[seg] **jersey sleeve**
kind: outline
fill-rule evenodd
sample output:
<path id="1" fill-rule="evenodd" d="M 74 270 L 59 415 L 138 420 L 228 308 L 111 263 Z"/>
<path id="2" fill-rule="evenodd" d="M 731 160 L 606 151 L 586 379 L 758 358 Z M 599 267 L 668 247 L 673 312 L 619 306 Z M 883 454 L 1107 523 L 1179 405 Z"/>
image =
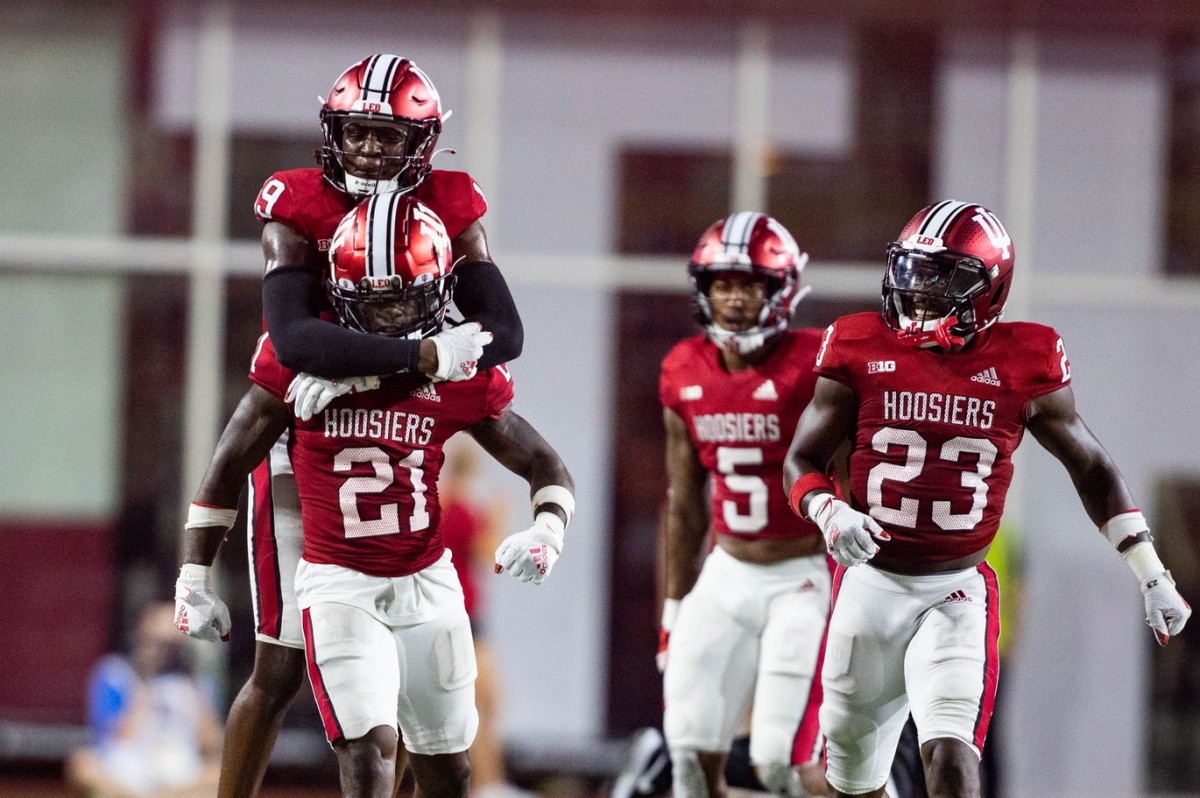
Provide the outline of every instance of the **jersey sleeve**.
<path id="1" fill-rule="evenodd" d="M 299 210 L 304 198 L 299 196 L 297 190 L 284 172 L 277 172 L 265 181 L 256 198 L 254 206 L 255 217 L 264 223 L 274 221 L 280 222 L 294 229 L 306 237 L 316 240 Z"/>
<path id="2" fill-rule="evenodd" d="M 259 340 L 252 358 L 248 376 L 256 384 L 273 395 L 282 400 L 290 384 L 295 377 L 297 373 L 279 363 L 268 333 L 264 332 Z"/>
<path id="3" fill-rule="evenodd" d="M 499 365 L 489 370 L 489 382 L 485 398 L 485 417 L 498 418 L 510 410 L 514 402 L 515 394 L 511 373 L 506 365 Z"/>
<path id="4" fill-rule="evenodd" d="M 677 412 L 681 401 L 681 384 L 678 376 L 680 372 L 679 364 L 681 353 L 679 344 L 667 354 L 661 365 L 659 383 L 659 401 L 664 408 Z"/>
<path id="5" fill-rule="evenodd" d="M 468 173 L 442 170 L 433 170 L 417 188 L 417 198 L 433 209 L 442 221 L 450 238 L 454 239 L 486 213 L 488 206 L 486 199 L 479 185 Z"/>
<path id="6" fill-rule="evenodd" d="M 851 378 L 846 365 L 847 361 L 844 352 L 845 346 L 840 336 L 839 322 L 835 320 L 825 331 L 816 355 L 813 367 L 818 375 L 830 378 L 845 384 L 850 384 Z"/>
<path id="7" fill-rule="evenodd" d="M 1071 377 L 1069 360 L 1066 353 L 1062 337 L 1052 327 L 1039 327 L 1038 332 L 1037 351 L 1042 351 L 1041 367 L 1032 375 L 1032 389 L 1034 398 L 1048 394 L 1070 383 Z"/>

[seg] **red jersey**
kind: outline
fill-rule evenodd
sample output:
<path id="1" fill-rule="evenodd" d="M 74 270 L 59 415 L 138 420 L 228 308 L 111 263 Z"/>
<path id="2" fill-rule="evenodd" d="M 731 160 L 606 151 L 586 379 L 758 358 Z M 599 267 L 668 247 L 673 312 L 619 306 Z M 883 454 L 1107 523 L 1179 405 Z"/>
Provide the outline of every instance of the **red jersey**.
<path id="1" fill-rule="evenodd" d="M 978 335 L 968 350 L 950 355 L 903 344 L 877 311 L 844 316 L 828 328 L 815 364 L 817 373 L 845 384 L 857 394 L 858 420 L 850 466 L 851 505 L 877 520 L 893 538 L 878 545 L 890 556 L 907 562 L 932 564 L 956 559 L 980 550 L 991 543 L 999 525 L 1012 475 L 1012 455 L 1023 437 L 1030 402 L 1069 383 L 1070 370 L 1061 339 L 1051 327 L 1030 323 L 998 323 Z"/>
<path id="2" fill-rule="evenodd" d="M 479 588 L 475 577 L 476 569 L 474 552 L 479 534 L 486 527 L 486 520 L 476 507 L 461 498 L 448 503 L 442 508 L 441 529 L 444 545 L 451 550 L 456 571 L 463 590 L 465 607 L 468 615 L 473 617 L 476 611 L 479 599 Z"/>
<path id="3" fill-rule="evenodd" d="M 514 396 L 511 378 L 506 368 L 500 365 L 461 382 L 428 383 L 424 378 L 398 374 L 384 379 L 379 389 L 340 396 L 310 421 L 295 420 L 288 448 L 301 502 L 304 537 L 303 556 L 308 562 L 339 565 L 373 576 L 395 577 L 414 573 L 434 563 L 443 553 L 437 481 L 444 460 L 443 447 L 448 437 L 484 419 L 503 415 L 510 407 Z M 250 379 L 281 399 L 295 374 L 278 363 L 268 336 L 264 335 L 251 366 Z"/>
<path id="4" fill-rule="evenodd" d="M 276 172 L 265 182 L 255 202 L 255 215 L 261 222 L 276 221 L 288 225 L 313 243 L 321 253 L 327 252 L 338 223 L 357 204 L 357 200 L 337 190 L 324 179 L 322 169 L 313 167 L 294 169 Z M 465 172 L 434 170 L 415 188 L 413 196 L 434 211 L 442 221 L 450 238 L 454 239 L 487 212 L 487 202 L 477 183 Z"/>
<path id="5" fill-rule="evenodd" d="M 710 517 L 715 532 L 746 539 L 767 538 L 795 538 L 820 534 L 817 527 L 791 513 L 782 484 L 781 469 L 800 415 L 811 400 L 817 376 L 812 369 L 821 338 L 818 330 L 786 330 L 763 364 L 736 373 L 725 370 L 719 349 L 703 334 L 679 342 L 663 360 L 660 381 L 660 402 L 683 419 L 703 466 L 712 479 Z"/>

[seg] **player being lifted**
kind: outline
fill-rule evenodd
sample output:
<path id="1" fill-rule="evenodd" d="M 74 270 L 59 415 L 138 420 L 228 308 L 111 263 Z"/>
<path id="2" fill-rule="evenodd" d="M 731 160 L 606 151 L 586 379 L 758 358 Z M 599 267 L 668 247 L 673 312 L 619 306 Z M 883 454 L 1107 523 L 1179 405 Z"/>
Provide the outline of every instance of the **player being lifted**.
<path id="1" fill-rule="evenodd" d="M 427 798 L 465 798 L 469 773 L 467 753 L 478 723 L 474 700 L 475 661 L 461 587 L 440 535 L 437 484 L 446 439 L 464 429 L 492 456 L 530 483 L 534 524 L 504 539 L 496 553 L 496 569 L 539 584 L 556 562 L 574 506 L 572 479 L 557 454 L 513 408 L 513 382 L 503 366 L 479 371 L 469 380 L 430 383 L 424 377 L 397 375 L 383 379 L 376 390 L 343 394 L 309 419 L 294 420 L 284 398 L 296 374 L 277 363 L 269 336 L 264 336 L 251 369 L 255 401 L 267 412 L 248 458 L 264 455 L 285 428 L 292 424 L 290 450 L 302 507 L 304 546 L 294 588 L 302 618 L 308 672 L 327 735 L 338 756 L 343 793 L 347 796 L 389 796 L 393 794 L 399 727 L 421 794 Z M 348 214 L 336 232 L 330 252 L 329 288 L 340 320 L 347 328 L 375 335 L 430 337 L 440 331 L 454 285 L 449 238 L 435 214 L 413 198 L 393 192 L 367 200 Z M 189 529 L 188 551 L 201 557 L 220 545 L 221 527 Z M 196 618 L 219 614 L 219 599 L 210 594 L 188 605 Z"/>
<path id="2" fill-rule="evenodd" d="M 817 329 L 789 330 L 787 326 L 802 295 L 801 276 L 807 257 L 784 226 L 765 214 L 742 212 L 716 222 L 700 237 L 689 266 L 699 318 L 706 332 L 678 343 L 663 361 L 659 391 L 667 437 L 668 498 L 664 528 L 665 593 L 662 626 L 665 707 L 664 730 L 670 752 L 675 798 L 716 798 L 725 792 L 724 770 L 728 750 L 752 701 L 749 756 L 761 785 L 780 795 L 824 794 L 817 715 L 821 695 L 818 670 L 830 598 L 831 578 L 824 543 L 816 526 L 791 515 L 778 478 L 791 433 L 814 388 L 813 362 L 822 337 Z"/>
<path id="3" fill-rule="evenodd" d="M 1191 611 L 1153 549 L 1147 525 L 1112 460 L 1077 413 L 1062 339 L 1049 326 L 1000 320 L 1013 277 L 1014 245 L 995 214 L 976 204 L 946 200 L 919 211 L 888 249 L 881 312 L 843 316 L 827 329 L 815 366 L 819 377 L 813 399 L 803 414 L 784 467 L 792 510 L 820 526 L 829 550 L 838 563 L 822 678 L 825 695 L 819 718 L 827 741 L 827 778 L 834 795 L 881 795 L 898 737 L 910 707 L 918 729 L 930 795 L 979 796 L 978 760 L 986 737 L 997 685 L 998 594 L 995 575 L 984 559 L 999 524 L 1013 469 L 1011 457 L 1026 430 L 1067 468 L 1087 514 L 1132 569 L 1144 596 L 1147 621 L 1162 644 L 1181 631 Z M 835 450 L 848 437 L 852 442 L 849 502 L 838 500 L 824 471 Z"/>
<path id="4" fill-rule="evenodd" d="M 277 171 L 265 183 L 254 206 L 262 223 L 266 266 L 263 289 L 264 316 L 283 363 L 302 372 L 294 391 L 296 412 L 309 416 L 339 393 L 375 384 L 355 376 L 405 372 L 458 381 L 472 375 L 475 362 L 483 370 L 518 357 L 522 347 L 522 326 L 505 281 L 491 259 L 480 218 L 488 207 L 477 184 L 466 173 L 432 169 L 431 160 L 445 119 L 439 95 L 428 77 L 410 60 L 379 53 L 351 66 L 335 81 L 320 111 L 324 142 L 319 151 L 320 167 Z M 300 508 L 285 437 L 265 461 L 253 444 L 268 417 L 261 392 L 247 392 L 222 435 L 206 480 L 195 495 L 186 526 L 192 531 L 233 525 L 242 479 L 251 472 L 250 568 L 257 637 L 254 671 L 233 702 L 228 719 L 219 798 L 248 798 L 256 793 L 286 709 L 298 691 L 304 674 L 303 643 L 293 584 L 301 546 Z M 364 335 L 317 317 L 319 311 L 331 312 L 325 294 L 326 256 L 336 225 L 360 198 L 396 191 L 414 195 L 439 215 L 450 237 L 457 281 L 454 304 L 472 322 L 423 338 Z M 216 549 L 186 556 L 177 586 L 180 596 L 203 597 L 212 592 L 209 569 Z M 213 625 L 190 623 L 189 634 L 214 639 L 229 633 L 228 616 L 217 616 Z"/>

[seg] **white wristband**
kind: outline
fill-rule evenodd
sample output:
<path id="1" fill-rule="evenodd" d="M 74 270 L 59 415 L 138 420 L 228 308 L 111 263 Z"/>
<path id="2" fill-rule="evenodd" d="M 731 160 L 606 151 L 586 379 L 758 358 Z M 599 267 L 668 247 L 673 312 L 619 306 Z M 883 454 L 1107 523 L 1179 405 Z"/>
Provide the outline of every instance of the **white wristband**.
<path id="1" fill-rule="evenodd" d="M 208 527 L 220 527 L 230 530 L 236 521 L 237 509 L 230 509 L 213 507 L 192 503 L 189 507 L 185 529 L 190 529 Z"/>
<path id="2" fill-rule="evenodd" d="M 1107 521 L 1099 530 L 1115 548 L 1129 538 L 1144 532 L 1149 532 L 1149 528 L 1145 518 L 1141 511 L 1136 508 L 1125 512 L 1120 513 Z"/>
<path id="3" fill-rule="evenodd" d="M 1121 554 L 1122 557 L 1138 579 L 1140 585 L 1143 590 L 1147 589 L 1148 583 L 1167 571 L 1159 558 L 1152 544 L 1144 541 L 1135 544 Z"/>
<path id="4" fill-rule="evenodd" d="M 680 600 L 669 598 L 664 598 L 663 605 L 662 616 L 660 626 L 664 631 L 671 632 L 679 612 Z"/>
<path id="5" fill-rule="evenodd" d="M 565 526 L 569 524 L 573 516 L 575 508 L 575 501 L 571 492 L 565 487 L 558 485 L 547 485 L 536 491 L 532 497 L 531 503 L 533 511 L 537 513 L 539 506 L 549 503 L 556 504 L 563 510 L 567 517 Z"/>

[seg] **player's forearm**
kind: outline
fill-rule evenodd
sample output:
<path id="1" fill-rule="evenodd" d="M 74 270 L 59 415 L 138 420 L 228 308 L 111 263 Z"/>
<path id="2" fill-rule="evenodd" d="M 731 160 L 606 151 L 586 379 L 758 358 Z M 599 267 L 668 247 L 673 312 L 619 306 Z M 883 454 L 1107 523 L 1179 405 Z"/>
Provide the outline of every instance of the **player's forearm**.
<path id="1" fill-rule="evenodd" d="M 699 576 L 701 559 L 708 523 L 705 514 L 695 512 L 692 508 L 668 507 L 666 521 L 664 554 L 665 564 L 665 598 L 680 599 L 693 588 Z"/>
<path id="2" fill-rule="evenodd" d="M 354 376 L 370 376 L 419 371 L 421 342 L 360 333 L 317 318 L 309 296 L 309 276 L 296 269 L 283 269 L 268 274 L 263 281 L 263 303 L 264 315 L 279 362 L 289 368 L 328 379 L 336 379 Z"/>
<path id="3" fill-rule="evenodd" d="M 505 280 L 495 264 L 488 260 L 463 264 L 456 268 L 458 279 L 455 295 L 455 303 L 467 321 L 476 321 L 487 331 L 493 333 L 494 339 L 485 349 L 479 363 L 479 369 L 485 369 L 514 360 L 523 352 L 523 326 L 520 316 Z"/>

